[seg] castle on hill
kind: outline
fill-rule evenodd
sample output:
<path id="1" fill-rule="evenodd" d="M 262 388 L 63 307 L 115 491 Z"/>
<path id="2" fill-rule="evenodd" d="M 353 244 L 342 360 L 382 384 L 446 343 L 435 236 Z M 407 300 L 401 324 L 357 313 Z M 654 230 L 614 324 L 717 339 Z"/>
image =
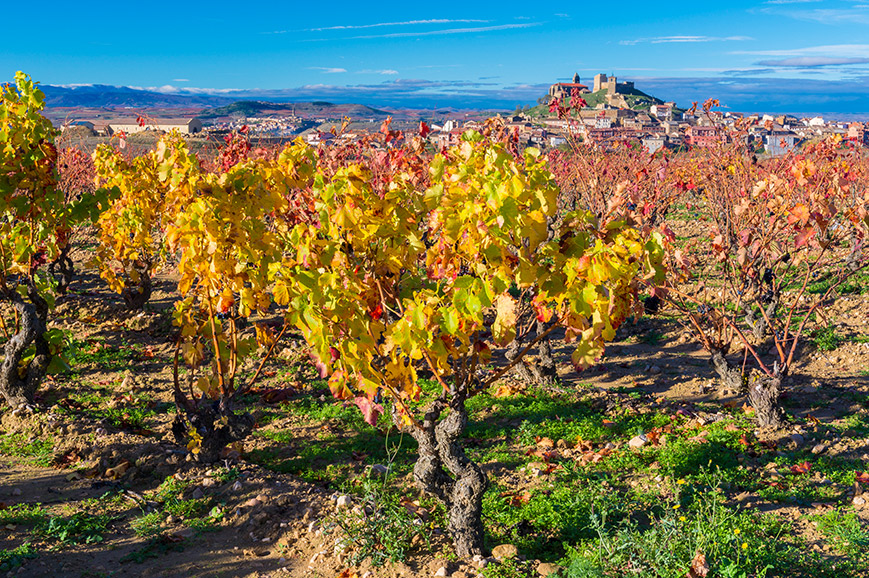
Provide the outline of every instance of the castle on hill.
<path id="1" fill-rule="evenodd" d="M 574 73 L 572 82 L 568 83 L 556 83 L 550 86 L 548 94 L 550 97 L 560 99 L 569 96 L 574 89 L 578 89 L 580 94 L 586 94 L 592 92 L 597 93 L 601 91 L 605 91 L 605 101 L 608 106 L 619 108 L 628 108 L 628 104 L 621 94 L 631 93 L 635 88 L 633 82 L 618 82 L 617 77 L 600 73 L 594 76 L 593 81 L 593 88 L 591 91 L 588 86 L 581 83 L 578 73 Z"/>

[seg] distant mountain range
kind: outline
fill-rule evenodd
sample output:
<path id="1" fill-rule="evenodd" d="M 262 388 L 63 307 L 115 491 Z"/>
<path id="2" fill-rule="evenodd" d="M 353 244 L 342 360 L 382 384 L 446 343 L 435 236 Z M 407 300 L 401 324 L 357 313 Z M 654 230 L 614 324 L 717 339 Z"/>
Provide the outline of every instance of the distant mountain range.
<path id="1" fill-rule="evenodd" d="M 203 119 L 211 119 L 223 117 L 247 117 L 294 114 L 302 118 L 320 117 L 333 118 L 349 117 L 355 120 L 368 119 L 384 120 L 391 113 L 359 104 L 336 104 L 322 101 L 289 103 L 279 103 L 243 100 L 219 107 L 202 111 L 198 116 Z"/>
<path id="2" fill-rule="evenodd" d="M 113 107 L 152 108 L 204 108 L 221 106 L 234 102 L 236 98 L 211 95 L 198 95 L 167 93 L 134 88 L 95 84 L 91 85 L 69 86 L 41 85 L 40 89 L 45 93 L 47 106 L 54 107 L 104 108 Z"/>

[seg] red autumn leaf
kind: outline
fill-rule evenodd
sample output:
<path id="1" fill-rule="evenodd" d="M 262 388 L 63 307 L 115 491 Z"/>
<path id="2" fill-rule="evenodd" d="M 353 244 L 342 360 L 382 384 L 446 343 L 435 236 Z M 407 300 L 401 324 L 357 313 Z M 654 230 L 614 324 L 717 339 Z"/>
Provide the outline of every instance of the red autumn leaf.
<path id="1" fill-rule="evenodd" d="M 385 135 L 389 135 L 390 131 L 389 127 L 392 121 L 392 120 L 391 116 L 388 116 L 383 122 L 380 129 L 380 132 Z"/>
<path id="2" fill-rule="evenodd" d="M 362 411 L 365 422 L 370 425 L 375 426 L 380 415 L 384 412 L 384 408 L 379 404 L 374 403 L 365 397 L 355 397 L 354 402 L 359 408 Z"/>
<path id="3" fill-rule="evenodd" d="M 378 304 L 374 309 L 370 311 L 370 315 L 373 320 L 378 320 L 381 318 L 383 311 L 382 305 L 378 303 Z"/>
<path id="4" fill-rule="evenodd" d="M 423 121 L 421 121 L 419 127 L 419 133 L 420 137 L 425 138 L 431 131 L 430 127 Z"/>
<path id="5" fill-rule="evenodd" d="M 855 479 L 856 482 L 869 485 L 869 473 L 863 472 L 856 472 Z"/>
<path id="6" fill-rule="evenodd" d="M 792 473 L 796 475 L 804 474 L 808 473 L 811 469 L 811 464 L 807 462 L 803 462 L 790 468 Z"/>

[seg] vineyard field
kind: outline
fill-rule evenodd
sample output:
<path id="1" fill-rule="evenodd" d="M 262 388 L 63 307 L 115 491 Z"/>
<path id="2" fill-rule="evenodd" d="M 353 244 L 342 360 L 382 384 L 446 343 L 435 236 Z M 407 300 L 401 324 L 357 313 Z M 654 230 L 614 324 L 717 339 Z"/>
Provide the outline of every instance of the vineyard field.
<path id="1" fill-rule="evenodd" d="M 464 134 L 457 145 L 436 149 L 426 139 L 430 127 L 397 132 L 386 119 L 377 132 L 343 144 L 267 146 L 234 132 L 217 150 L 197 149 L 176 133 L 137 144 L 122 134 L 85 151 L 63 142 L 42 115 L 42 93 L 20 72 L 0 102 L 0 576 L 208 576 L 352 578 L 441 577 L 866 577 L 869 564 L 869 155 L 838 137 L 811 143 L 783 157 L 757 158 L 737 125 L 720 146 L 650 153 L 628 142 L 603 148 L 574 139 L 560 150 L 525 149 L 498 118 Z M 552 102 L 554 112 L 571 123 L 582 103 Z"/>

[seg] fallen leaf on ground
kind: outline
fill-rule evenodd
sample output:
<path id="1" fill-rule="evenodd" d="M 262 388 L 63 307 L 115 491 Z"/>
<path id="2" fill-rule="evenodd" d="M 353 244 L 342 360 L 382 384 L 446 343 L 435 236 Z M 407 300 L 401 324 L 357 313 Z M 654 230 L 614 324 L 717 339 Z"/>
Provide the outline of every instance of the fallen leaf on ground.
<path id="1" fill-rule="evenodd" d="M 804 474 L 808 473 L 811 469 L 811 464 L 807 462 L 803 462 L 801 463 L 790 467 L 792 473 L 796 475 Z"/>
<path id="2" fill-rule="evenodd" d="M 691 566 L 687 574 L 688 578 L 703 578 L 708 575 L 710 568 L 704 554 L 698 551 L 692 561 Z"/>

